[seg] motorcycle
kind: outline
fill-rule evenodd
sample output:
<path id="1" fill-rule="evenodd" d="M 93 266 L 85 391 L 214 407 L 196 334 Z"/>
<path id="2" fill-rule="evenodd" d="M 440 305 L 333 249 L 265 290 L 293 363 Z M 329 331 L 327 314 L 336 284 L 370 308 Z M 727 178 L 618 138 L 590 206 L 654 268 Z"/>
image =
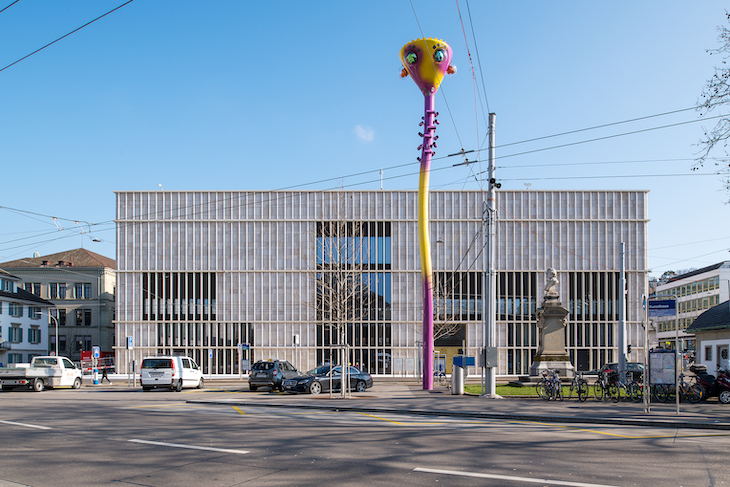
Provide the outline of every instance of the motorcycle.
<path id="1" fill-rule="evenodd" d="M 696 376 L 697 383 L 703 388 L 702 400 L 705 400 L 709 397 L 717 396 L 720 402 L 724 404 L 730 404 L 730 374 L 725 370 L 718 369 L 718 376 L 708 375 L 706 366 L 698 365 L 694 365 L 689 368 Z"/>

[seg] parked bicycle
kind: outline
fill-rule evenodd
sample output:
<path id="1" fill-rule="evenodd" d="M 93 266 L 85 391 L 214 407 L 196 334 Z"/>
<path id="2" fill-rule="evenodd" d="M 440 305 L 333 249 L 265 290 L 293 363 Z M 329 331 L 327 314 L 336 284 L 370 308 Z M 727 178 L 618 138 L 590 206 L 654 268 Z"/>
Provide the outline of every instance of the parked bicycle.
<path id="1" fill-rule="evenodd" d="M 576 373 L 572 379 L 569 391 L 568 399 L 571 399 L 574 392 L 575 392 L 580 402 L 585 402 L 589 395 L 589 387 L 587 381 L 583 378 L 582 373 Z"/>
<path id="2" fill-rule="evenodd" d="M 543 377 L 538 384 L 538 394 L 542 399 L 549 400 L 563 400 L 562 382 L 556 369 L 551 369 L 543 372 Z"/>
<path id="3" fill-rule="evenodd" d="M 623 390 L 624 397 L 627 397 L 634 402 L 641 402 L 643 399 L 643 384 L 640 382 L 633 379 L 633 377 L 627 377 L 626 381 L 621 380 L 619 376 L 616 385 L 616 389 L 610 391 L 615 392 L 615 396 L 611 396 L 611 398 L 614 402 L 618 402 L 620 399 Z"/>
<path id="4" fill-rule="evenodd" d="M 618 378 L 618 373 L 613 369 L 609 369 L 599 374 L 598 378 L 594 384 L 594 397 L 600 401 L 606 401 L 618 395 L 617 387 L 616 383 Z"/>
<path id="5" fill-rule="evenodd" d="M 697 383 L 690 383 L 684 380 L 684 375 L 680 374 L 679 390 L 680 392 L 680 401 L 687 401 L 691 403 L 697 403 L 702 400 L 703 394 L 703 387 Z M 676 401 L 676 388 L 674 384 L 655 384 L 652 388 L 652 394 L 656 400 L 663 403 L 669 401 L 669 402 Z"/>

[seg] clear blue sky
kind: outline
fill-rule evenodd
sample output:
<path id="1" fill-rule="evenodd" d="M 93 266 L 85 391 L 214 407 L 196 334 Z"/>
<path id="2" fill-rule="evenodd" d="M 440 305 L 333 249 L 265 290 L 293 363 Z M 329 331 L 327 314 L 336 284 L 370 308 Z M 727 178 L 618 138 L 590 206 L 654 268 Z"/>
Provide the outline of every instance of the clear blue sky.
<path id="1" fill-rule="evenodd" d="M 649 189 L 649 265 L 653 275 L 730 260 L 730 205 L 713 166 L 690 174 L 703 126 L 711 128 L 712 120 L 520 155 L 513 154 L 699 119 L 693 110 L 511 146 L 530 139 L 694 107 L 705 83 L 721 60 L 705 51 L 717 46 L 717 26 L 726 23 L 722 2 L 650 1 L 585 2 L 451 1 L 290 2 L 137 0 L 1 72 L 0 149 L 4 179 L 0 207 L 0 262 L 81 247 L 115 258 L 114 190 L 201 190 L 380 188 L 379 169 L 384 168 L 384 189 L 417 188 L 418 124 L 423 113 L 423 97 L 410 79 L 400 79 L 399 48 L 416 37 L 438 37 L 452 45 L 457 73 L 445 79 L 436 102 L 440 117 L 438 157 L 484 146 L 486 111 L 496 112 L 497 175 L 505 189 L 580 189 Z M 118 6 L 125 0 L 80 0 L 74 1 L 0 0 L 0 30 L 0 69 Z M 487 165 L 450 167 L 463 159 L 456 157 L 434 160 L 431 188 L 478 189 L 474 174 Z M 50 216 L 59 217 L 60 231 Z"/>

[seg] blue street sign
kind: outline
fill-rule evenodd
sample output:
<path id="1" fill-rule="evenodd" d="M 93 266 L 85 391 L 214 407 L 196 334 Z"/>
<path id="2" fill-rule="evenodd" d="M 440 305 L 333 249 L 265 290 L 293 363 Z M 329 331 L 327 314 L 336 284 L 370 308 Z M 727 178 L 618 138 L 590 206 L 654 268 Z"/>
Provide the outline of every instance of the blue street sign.
<path id="1" fill-rule="evenodd" d="M 655 317 L 676 316 L 676 300 L 655 300 L 648 302 L 648 313 L 649 317 Z"/>

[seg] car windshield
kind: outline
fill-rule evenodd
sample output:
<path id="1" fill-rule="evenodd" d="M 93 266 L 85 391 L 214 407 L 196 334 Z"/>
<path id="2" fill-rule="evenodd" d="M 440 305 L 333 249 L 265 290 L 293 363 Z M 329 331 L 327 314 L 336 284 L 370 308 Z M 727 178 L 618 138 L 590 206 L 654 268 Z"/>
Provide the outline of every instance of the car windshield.
<path id="1" fill-rule="evenodd" d="M 253 370 L 270 370 L 274 368 L 275 364 L 272 362 L 260 362 L 253 365 Z"/>

